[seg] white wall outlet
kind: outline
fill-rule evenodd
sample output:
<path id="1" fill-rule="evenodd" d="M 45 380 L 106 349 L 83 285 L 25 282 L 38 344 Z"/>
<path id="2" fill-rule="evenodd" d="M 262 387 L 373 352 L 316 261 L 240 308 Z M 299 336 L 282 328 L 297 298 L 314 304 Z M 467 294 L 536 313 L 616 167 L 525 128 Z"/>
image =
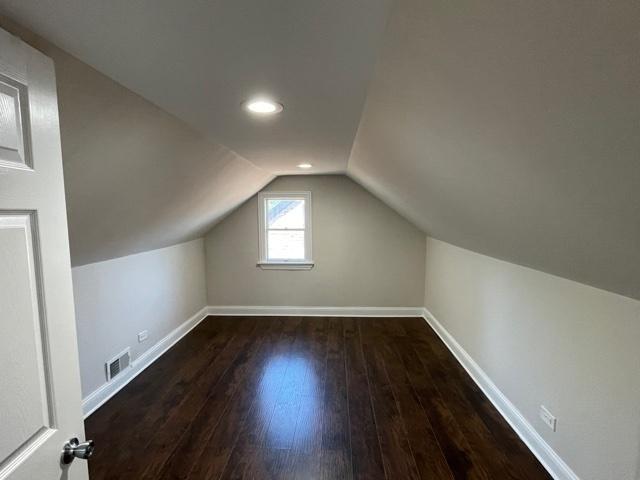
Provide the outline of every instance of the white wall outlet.
<path id="1" fill-rule="evenodd" d="M 148 336 L 148 332 L 147 330 L 141 331 L 143 332 L 138 333 L 138 342 L 141 343 L 147 340 Z"/>
<path id="2" fill-rule="evenodd" d="M 539 416 L 550 429 L 555 432 L 556 431 L 557 421 L 556 417 L 545 407 L 542 404 L 540 407 Z"/>

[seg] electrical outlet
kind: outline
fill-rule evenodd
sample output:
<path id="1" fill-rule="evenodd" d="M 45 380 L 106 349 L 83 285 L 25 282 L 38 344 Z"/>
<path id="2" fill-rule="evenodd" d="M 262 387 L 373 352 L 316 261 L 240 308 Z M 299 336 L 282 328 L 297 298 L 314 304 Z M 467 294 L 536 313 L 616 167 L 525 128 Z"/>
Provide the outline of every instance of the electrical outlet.
<path id="1" fill-rule="evenodd" d="M 540 407 L 539 416 L 550 429 L 555 432 L 556 431 L 557 421 L 556 417 L 545 407 L 542 404 Z"/>
<path id="2" fill-rule="evenodd" d="M 148 336 L 148 332 L 146 329 L 138 334 L 138 342 L 141 343 L 147 340 Z"/>

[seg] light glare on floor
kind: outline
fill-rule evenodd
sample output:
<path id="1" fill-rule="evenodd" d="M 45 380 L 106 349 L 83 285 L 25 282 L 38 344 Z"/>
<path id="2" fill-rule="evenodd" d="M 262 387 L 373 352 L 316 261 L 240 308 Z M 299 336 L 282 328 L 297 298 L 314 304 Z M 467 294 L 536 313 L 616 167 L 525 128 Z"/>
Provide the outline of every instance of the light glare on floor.
<path id="1" fill-rule="evenodd" d="M 298 167 L 299 168 L 304 169 L 308 169 L 312 168 L 312 165 L 309 163 L 302 163 L 297 165 Z"/>

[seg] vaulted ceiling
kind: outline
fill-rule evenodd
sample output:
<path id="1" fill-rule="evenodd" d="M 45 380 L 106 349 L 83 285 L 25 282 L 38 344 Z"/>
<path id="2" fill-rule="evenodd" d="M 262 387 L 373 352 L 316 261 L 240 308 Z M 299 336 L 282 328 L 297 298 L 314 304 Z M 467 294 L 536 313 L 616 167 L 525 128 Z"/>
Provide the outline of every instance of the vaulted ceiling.
<path id="1" fill-rule="evenodd" d="M 377 47 L 384 31 L 390 0 L 192 0 L 186 1 L 164 0 L 59 0 L 47 2 L 35 0 L 1 0 L 0 7 L 3 13 L 135 92 L 180 118 L 216 142 L 221 143 L 258 166 L 276 174 L 295 173 L 297 163 L 312 162 L 317 174 L 345 171 L 376 57 Z M 267 94 L 284 103 L 287 114 L 257 122 L 239 108 L 242 102 L 257 94 Z"/>
<path id="2" fill-rule="evenodd" d="M 640 2 L 633 0 L 583 2 L 565 1 L 497 1 L 398 0 L 390 18 L 349 164 L 349 173 L 433 236 L 458 246 L 640 299 Z"/>
<path id="3" fill-rule="evenodd" d="M 174 153 L 157 175 L 155 187 L 138 193 L 129 208 L 139 213 L 121 212 L 130 235 L 124 243 L 97 256 L 90 251 L 105 247 L 91 235 L 91 215 L 84 211 L 83 222 L 75 222 L 77 244 L 85 263 L 198 234 L 276 175 L 295 172 L 298 162 L 312 162 L 314 173 L 345 172 L 433 236 L 459 246 L 640 299 L 640 103 L 640 4 L 633 0 L 610 2 L 486 2 L 434 0 L 222 0 L 207 2 L 66 0 L 62 1 L 0 0 L 0 11 L 185 122 L 209 142 L 217 153 Z M 93 176 L 77 164 L 77 192 L 70 196 L 70 222 L 108 175 L 121 176 L 125 168 L 105 165 Z M 240 103 L 257 92 L 272 95 L 286 105 L 283 114 L 259 122 L 239 109 Z M 200 201 L 195 208 L 186 180 L 182 189 L 170 188 L 176 157 L 194 172 Z M 170 214 L 162 211 L 151 226 L 142 220 L 152 209 L 155 195 L 181 205 Z M 112 214 L 113 243 L 122 237 L 116 214 Z M 180 217 L 199 207 L 200 214 L 180 223 Z M 207 186 L 223 192 L 219 200 L 207 192 Z M 194 163 L 185 156 L 210 159 Z M 227 160 L 234 168 L 219 168 Z M 176 234 L 162 237 L 165 228 Z"/>

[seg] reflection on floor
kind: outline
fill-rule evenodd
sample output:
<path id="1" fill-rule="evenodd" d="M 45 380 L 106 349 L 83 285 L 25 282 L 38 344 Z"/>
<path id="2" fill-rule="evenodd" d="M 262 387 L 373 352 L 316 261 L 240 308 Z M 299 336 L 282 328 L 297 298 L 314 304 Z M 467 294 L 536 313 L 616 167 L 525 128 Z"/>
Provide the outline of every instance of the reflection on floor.
<path id="1" fill-rule="evenodd" d="M 352 479 L 547 479 L 551 478 L 511 430 L 424 321 L 418 318 L 210 317 L 85 421 L 88 436 L 96 441 L 97 451 L 89 463 L 91 479 Z"/>

